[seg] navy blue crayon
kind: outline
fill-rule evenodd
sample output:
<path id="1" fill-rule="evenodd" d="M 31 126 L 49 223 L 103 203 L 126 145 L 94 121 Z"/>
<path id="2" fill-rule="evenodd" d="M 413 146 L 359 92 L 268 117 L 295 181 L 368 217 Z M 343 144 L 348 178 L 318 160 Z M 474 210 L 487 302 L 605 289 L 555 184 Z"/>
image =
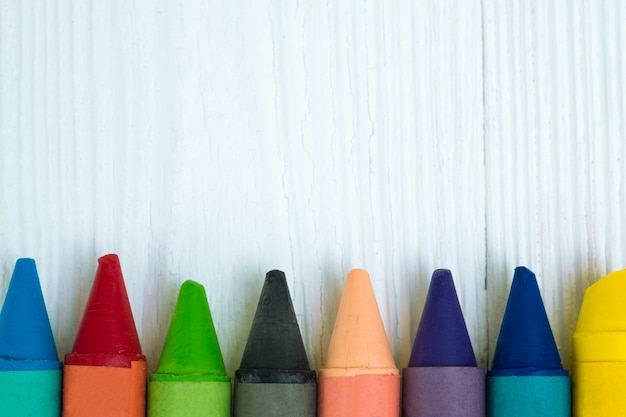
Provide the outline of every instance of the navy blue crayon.
<path id="1" fill-rule="evenodd" d="M 534 273 L 525 267 L 517 267 L 515 272 L 492 364 L 492 369 L 488 372 L 487 385 L 487 407 L 489 416 L 498 417 L 526 417 L 530 416 L 543 417 L 570 417 L 570 383 L 568 372 L 563 369 L 560 358 Z"/>

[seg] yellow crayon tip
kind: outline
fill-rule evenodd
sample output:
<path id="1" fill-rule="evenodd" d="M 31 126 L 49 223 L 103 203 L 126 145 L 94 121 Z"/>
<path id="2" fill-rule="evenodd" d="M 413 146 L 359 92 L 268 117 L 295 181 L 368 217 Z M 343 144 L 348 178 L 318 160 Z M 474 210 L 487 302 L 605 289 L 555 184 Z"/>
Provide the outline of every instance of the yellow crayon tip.
<path id="1" fill-rule="evenodd" d="M 588 288 L 585 293 L 573 339 L 573 357 L 574 361 L 596 362 L 600 361 L 617 362 L 626 361 L 626 269 L 609 274 Z"/>

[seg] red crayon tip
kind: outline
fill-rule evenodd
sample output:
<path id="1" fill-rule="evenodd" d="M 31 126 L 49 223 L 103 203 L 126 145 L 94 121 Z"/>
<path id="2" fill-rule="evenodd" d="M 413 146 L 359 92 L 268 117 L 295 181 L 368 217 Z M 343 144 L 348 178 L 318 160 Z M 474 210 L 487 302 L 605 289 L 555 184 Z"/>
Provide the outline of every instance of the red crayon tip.
<path id="1" fill-rule="evenodd" d="M 69 365 L 78 365 L 130 367 L 132 361 L 145 361 L 145 357 L 141 353 L 141 349 L 129 301 L 124 282 L 118 256 L 114 254 L 102 256 L 98 261 L 98 267 L 92 287 L 79 328 L 72 353 L 66 355 L 65 362 Z"/>

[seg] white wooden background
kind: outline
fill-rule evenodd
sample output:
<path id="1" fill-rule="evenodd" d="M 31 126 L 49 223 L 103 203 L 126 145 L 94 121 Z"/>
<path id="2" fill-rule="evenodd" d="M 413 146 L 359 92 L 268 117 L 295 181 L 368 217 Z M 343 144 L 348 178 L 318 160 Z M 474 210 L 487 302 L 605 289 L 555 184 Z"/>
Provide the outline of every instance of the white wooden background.
<path id="1" fill-rule="evenodd" d="M 304 1 L 133 1 L 7 0 L 0 2 L 0 301 L 4 296 L 16 257 L 36 258 L 60 355 L 70 350 L 100 255 L 119 253 L 144 350 L 154 370 L 181 281 L 191 278 L 205 284 L 229 374 L 237 370 L 266 270 L 278 268 L 286 272 L 312 367 L 319 368 L 323 361 L 345 277 L 351 267 L 368 268 L 398 366 L 406 366 L 432 271 L 440 266 L 452 269 L 477 357 L 483 367 L 490 362 L 515 265 L 526 265 L 536 271 L 564 364 L 569 367 L 571 335 L 585 288 L 608 272 L 626 267 L 626 169 L 626 62 L 626 1 L 565 0 L 503 1 L 494 0 Z"/>

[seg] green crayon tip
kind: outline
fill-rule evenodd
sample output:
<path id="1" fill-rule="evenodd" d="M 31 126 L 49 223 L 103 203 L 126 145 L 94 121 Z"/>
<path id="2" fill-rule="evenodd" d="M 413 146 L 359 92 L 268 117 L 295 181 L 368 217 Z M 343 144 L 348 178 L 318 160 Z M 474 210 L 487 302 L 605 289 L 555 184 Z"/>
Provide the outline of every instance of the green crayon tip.
<path id="1" fill-rule="evenodd" d="M 151 377 L 151 381 L 231 381 L 226 372 L 217 336 L 213 322 L 204 287 L 196 282 L 189 280 L 182 284 L 156 373 Z"/>

